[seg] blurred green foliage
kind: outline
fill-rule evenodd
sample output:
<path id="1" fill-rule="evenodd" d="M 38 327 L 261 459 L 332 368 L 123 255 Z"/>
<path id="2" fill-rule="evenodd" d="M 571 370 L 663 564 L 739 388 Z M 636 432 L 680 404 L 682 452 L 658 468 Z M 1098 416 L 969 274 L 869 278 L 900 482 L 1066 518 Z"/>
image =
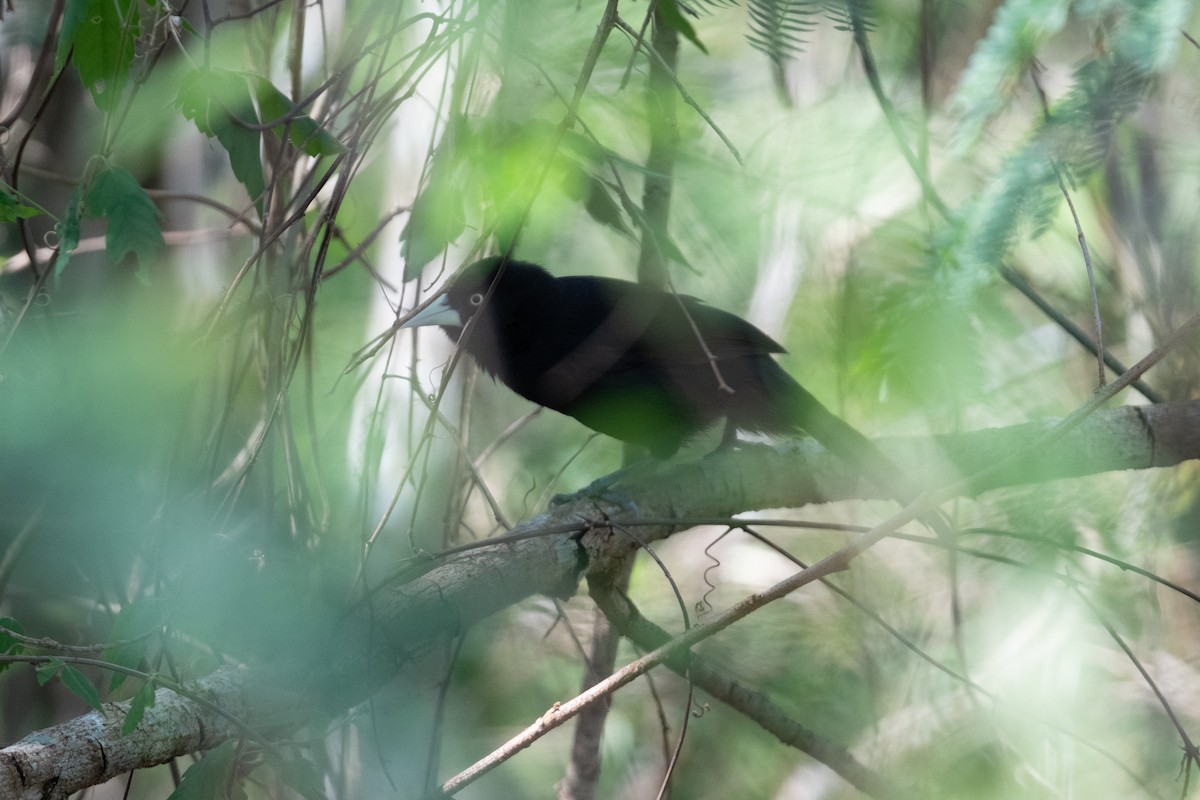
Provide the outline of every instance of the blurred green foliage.
<path id="1" fill-rule="evenodd" d="M 6 258 L 57 245 L 37 266 L 0 266 L 0 612 L 27 636 L 97 646 L 111 663 L 189 680 L 225 663 L 334 656 L 346 610 L 418 552 L 497 532 L 621 463 L 621 447 L 556 414 L 532 409 L 463 361 L 447 381 L 451 349 L 438 332 L 396 336 L 392 323 L 473 255 L 507 248 L 554 271 L 635 277 L 652 106 L 644 94 L 647 62 L 626 30 L 612 31 L 572 117 L 569 110 L 603 3 L 464 3 L 440 9 L 263 5 L 248 16 L 177 17 L 161 4 L 69 0 L 52 52 L 62 76 L 14 127 L 24 167 L 6 140 L 0 210 Z M 1094 361 L 1007 284 L 997 267 L 1016 269 L 1068 318 L 1088 327 L 1093 312 L 1075 224 L 1089 241 L 1107 344 L 1126 362 L 1139 357 L 1196 308 L 1197 96 L 1189 67 L 1197 51 L 1176 33 L 1196 23 L 1189 2 L 1005 2 L 665 4 L 668 25 L 681 34 L 679 135 L 667 249 L 672 287 L 748 317 L 789 349 L 782 363 L 819 397 L 869 434 L 952 432 L 1064 414 L 1095 385 Z M 830 580 L 854 601 L 818 585 L 768 607 L 697 649 L 704 658 L 899 785 L 944 798 L 1180 796 L 1179 736 L 1137 666 L 1153 676 L 1184 731 L 1200 731 L 1197 605 L 1168 586 L 1086 555 L 1085 547 L 1195 589 L 1196 468 L 1160 472 L 1119 473 L 1008 490 L 947 505 L 956 541 L 886 541 Z M 558 608 L 540 597 L 505 610 L 365 703 L 302 731 L 303 761 L 269 762 L 243 783 L 249 796 L 282 797 L 284 783 L 310 796 L 325 777 L 337 796 L 412 796 L 482 756 L 577 688 L 592 607 L 580 596 Z M 654 796 L 685 716 L 689 728 L 672 784 L 675 797 L 858 797 L 831 772 L 675 676 L 658 671 L 616 695 L 603 746 L 600 797 Z M 726 607 L 795 568 L 738 532 L 703 526 L 656 546 L 688 606 Z M 65 705 L 24 666 L 0 676 L 5 742 L 80 711 L 90 686 L 147 702 L 146 683 L 55 662 L 45 669 L 75 694 Z M 569 756 L 569 732 L 561 729 L 463 793 L 463 797 L 550 796 Z M 629 593 L 651 619 L 678 632 L 680 603 L 654 565 L 641 560 Z M 760 531 L 809 562 L 844 544 L 845 535 L 762 527 Z M 1196 352 L 1183 350 L 1150 375 L 1174 399 L 1196 394 Z M 187 772 L 186 790 L 211 795 L 241 765 L 223 749 Z M 851 503 L 802 510 L 816 521 L 871 524 L 892 507 Z M 0 32 L 31 57 L 45 23 L 19 7 Z M 864 31 L 894 115 L 884 114 L 854 45 L 853 27 Z M 5 76 L 0 114 L 24 88 Z M 619 5 L 634 31 L 646 5 Z M 161 796 L 163 775 L 129 796 Z M 0 634 L 0 647 L 51 652 Z"/>

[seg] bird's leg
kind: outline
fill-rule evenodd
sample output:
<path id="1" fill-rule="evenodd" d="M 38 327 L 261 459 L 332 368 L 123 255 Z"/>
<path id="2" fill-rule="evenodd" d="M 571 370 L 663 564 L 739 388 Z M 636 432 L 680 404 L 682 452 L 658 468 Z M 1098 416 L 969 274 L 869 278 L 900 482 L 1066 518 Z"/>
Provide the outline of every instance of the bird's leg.
<path id="1" fill-rule="evenodd" d="M 611 473 L 601 477 L 574 493 L 555 495 L 550 502 L 551 507 L 581 499 L 609 494 L 614 486 L 635 474 L 643 473 L 648 475 L 655 471 L 659 462 L 650 457 L 643 457 Z M 625 497 L 616 498 L 626 504 L 630 503 Z"/>
<path id="2" fill-rule="evenodd" d="M 738 444 L 737 431 L 737 427 L 733 420 L 727 417 L 725 423 L 721 440 L 717 447 L 712 453 L 720 452 L 732 449 Z"/>
<path id="3" fill-rule="evenodd" d="M 736 424 L 731 420 L 726 418 L 720 441 L 714 449 L 704 455 L 704 459 L 731 451 L 739 447 L 743 447 L 746 443 L 739 439 L 737 435 L 738 429 Z"/>

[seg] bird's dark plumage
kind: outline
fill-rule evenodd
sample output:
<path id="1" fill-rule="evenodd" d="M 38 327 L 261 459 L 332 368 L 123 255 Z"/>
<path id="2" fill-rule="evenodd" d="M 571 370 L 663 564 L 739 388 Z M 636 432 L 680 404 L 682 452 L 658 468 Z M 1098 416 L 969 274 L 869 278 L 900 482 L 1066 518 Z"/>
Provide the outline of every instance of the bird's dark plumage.
<path id="1" fill-rule="evenodd" d="M 471 265 L 453 279 L 441 298 L 405 324 L 411 326 L 438 324 L 486 370 L 528 400 L 574 417 L 595 431 L 648 448 L 657 458 L 669 457 L 689 438 L 723 418 L 738 430 L 782 434 L 806 430 L 828 448 L 857 466 L 879 462 L 875 446 L 816 400 L 775 362 L 773 356 L 784 348 L 747 321 L 698 300 L 620 280 L 586 276 L 554 277 L 535 264 L 490 257 Z M 473 321 L 470 333 L 462 339 L 465 325 Z"/>

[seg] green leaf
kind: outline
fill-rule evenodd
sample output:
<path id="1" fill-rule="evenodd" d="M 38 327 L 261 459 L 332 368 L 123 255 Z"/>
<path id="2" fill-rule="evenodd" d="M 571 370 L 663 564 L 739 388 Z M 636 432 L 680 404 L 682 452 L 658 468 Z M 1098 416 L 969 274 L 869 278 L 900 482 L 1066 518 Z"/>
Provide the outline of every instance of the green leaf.
<path id="1" fill-rule="evenodd" d="M 55 69 L 60 71 L 64 65 L 79 34 L 80 29 L 88 17 L 88 8 L 91 0 L 68 0 L 64 10 L 56 54 Z"/>
<path id="2" fill-rule="evenodd" d="M 55 280 L 59 279 L 70 261 L 70 256 L 78 246 L 80 238 L 81 224 L 84 203 L 83 196 L 83 184 L 76 186 L 70 198 L 62 220 L 56 227 L 59 241 L 58 255 L 55 265 Z"/>
<path id="3" fill-rule="evenodd" d="M 261 135 L 259 131 L 248 128 L 244 124 L 259 124 L 247 82 L 255 77 L 227 70 L 199 68 L 185 75 L 180 84 L 176 102 L 184 116 L 192 120 L 204 135 L 216 138 L 229 155 L 234 176 L 246 189 L 261 217 L 265 181 L 260 154 Z"/>
<path id="4" fill-rule="evenodd" d="M 64 686 L 94 709 L 101 710 L 101 698 L 95 685 L 84 674 L 74 667 L 69 665 L 64 665 L 61 672 L 60 677 Z"/>
<path id="5" fill-rule="evenodd" d="M 564 190 L 575 200 L 582 201 L 587 212 L 595 220 L 616 230 L 626 236 L 632 236 L 632 232 L 626 222 L 619 203 L 614 199 L 610 185 L 585 169 L 583 165 L 570 158 L 560 156 L 559 161 L 566 173 L 563 182 Z"/>
<path id="6" fill-rule="evenodd" d="M 4 631 L 0 631 L 0 654 L 20 655 L 26 652 L 24 644 L 13 636 Z M 3 616 L 0 620 L 0 627 L 17 634 L 24 634 L 23 626 L 15 619 Z M 13 664 L 0 662 L 0 673 L 14 665 Z"/>
<path id="7" fill-rule="evenodd" d="M 40 209 L 23 204 L 17 196 L 0 187 L 0 223 L 9 223 L 21 218 L 27 218 L 36 216 L 42 213 Z"/>
<path id="8" fill-rule="evenodd" d="M 655 7 L 661 20 L 667 25 L 681 34 L 707 55 L 708 51 L 698 37 L 692 25 L 682 14 L 676 0 L 660 0 Z"/>
<path id="9" fill-rule="evenodd" d="M 59 671 L 65 667 L 65 662 L 58 658 L 53 658 L 46 662 L 38 665 L 36 669 L 36 675 L 39 686 L 44 686 L 51 680 L 56 677 Z"/>
<path id="10" fill-rule="evenodd" d="M 159 214 L 155 205 L 131 173 L 121 167 L 110 165 L 94 177 L 86 197 L 85 205 L 88 216 L 107 218 L 106 256 L 114 264 L 130 252 L 136 253 L 142 270 L 164 243 L 159 223 Z"/>
<path id="11" fill-rule="evenodd" d="M 130 705 L 122 725 L 122 735 L 128 735 L 135 730 L 143 718 L 147 708 L 154 706 L 156 697 L 156 688 L 153 680 L 147 680 L 130 701 Z"/>
<path id="12" fill-rule="evenodd" d="M 456 121 L 444 136 L 433 157 L 425 186 L 414 202 L 407 222 L 400 235 L 405 262 L 404 279 L 408 281 L 418 277 L 423 267 L 448 247 L 466 229 L 466 220 L 462 171 L 469 167 L 472 138 L 462 121 Z"/>
<path id="13" fill-rule="evenodd" d="M 288 121 L 272 127 L 271 132 L 282 139 L 286 131 L 289 141 L 296 147 L 311 156 L 334 155 L 346 152 L 347 148 L 311 118 L 298 110 L 283 93 L 267 80 L 260 78 L 256 81 L 256 91 L 262 124 L 286 117 Z"/>
<path id="14" fill-rule="evenodd" d="M 73 60 L 82 82 L 88 89 L 98 107 L 107 112 L 111 112 L 122 94 L 135 53 L 135 42 L 140 32 L 140 10 L 138 0 L 69 0 L 66 9 L 55 62 L 60 69 L 66 62 L 67 54 L 73 52 Z"/>
<path id="15" fill-rule="evenodd" d="M 321 771 L 311 761 L 301 758 L 282 760 L 272 758 L 271 762 L 286 785 L 301 795 L 307 800 L 326 800 L 326 795 L 324 791 L 324 781 Z"/>
<path id="16" fill-rule="evenodd" d="M 228 740 L 208 753 L 205 757 L 191 766 L 183 775 L 177 788 L 169 796 L 168 800 L 222 800 L 225 796 L 225 789 L 236 759 L 235 745 L 233 740 Z"/>
<path id="17" fill-rule="evenodd" d="M 1026 87 L 1026 74 L 1037 54 L 1048 40 L 1062 29 L 1069 17 L 1070 3 L 1065 0 L 1009 0 L 998 7 L 985 38 L 978 43 L 957 83 L 950 105 L 960 116 L 957 133 L 960 150 L 974 144 L 982 134 L 986 124 L 1008 106 Z"/>
<path id="18" fill-rule="evenodd" d="M 462 194 L 458 187 L 448 182 L 436 182 L 428 185 L 417 198 L 401 236 L 406 263 L 404 273 L 405 280 L 411 280 L 417 277 L 425 265 L 434 259 L 465 230 L 465 212 Z"/>
<path id="19" fill-rule="evenodd" d="M 149 635 L 161 628 L 165 621 L 162 605 L 156 598 L 147 598 L 128 605 L 121 609 L 113 625 L 110 635 L 111 641 L 119 643 L 104 650 L 103 659 L 117 665 L 136 669 L 141 665 L 151 640 Z M 113 672 L 110 677 L 109 692 L 116 691 L 128 676 L 120 672 Z"/>
<path id="20" fill-rule="evenodd" d="M 25 651 L 24 645 L 17 639 L 5 631 L 0 631 L 0 653 L 7 653 L 17 654 Z M 0 617 L 0 627 L 17 634 L 24 634 L 23 626 L 15 619 L 8 617 Z"/>

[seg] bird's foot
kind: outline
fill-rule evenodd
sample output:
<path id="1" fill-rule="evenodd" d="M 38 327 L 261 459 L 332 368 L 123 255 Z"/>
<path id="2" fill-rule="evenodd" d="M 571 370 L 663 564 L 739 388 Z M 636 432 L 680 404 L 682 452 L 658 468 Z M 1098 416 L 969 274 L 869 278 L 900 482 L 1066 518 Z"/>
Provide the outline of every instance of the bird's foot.
<path id="1" fill-rule="evenodd" d="M 591 498 L 610 499 L 624 506 L 637 506 L 624 492 L 614 490 L 614 486 L 629 479 L 633 475 L 646 473 L 653 471 L 654 463 L 647 460 L 640 460 L 628 465 L 609 474 L 601 477 L 574 493 L 556 495 L 549 501 L 552 507 L 583 499 Z"/>

